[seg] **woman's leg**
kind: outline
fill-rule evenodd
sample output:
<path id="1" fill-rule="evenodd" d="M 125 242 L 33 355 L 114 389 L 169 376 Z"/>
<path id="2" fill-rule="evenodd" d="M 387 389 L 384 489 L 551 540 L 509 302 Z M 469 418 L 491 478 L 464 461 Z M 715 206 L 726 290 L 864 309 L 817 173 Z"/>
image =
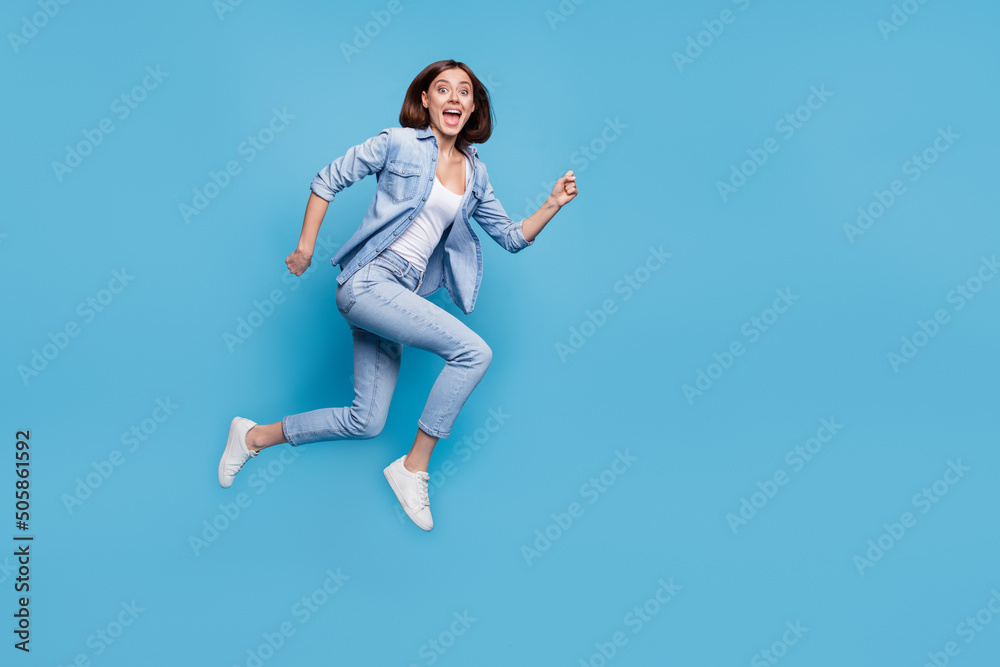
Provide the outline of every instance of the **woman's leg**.
<path id="1" fill-rule="evenodd" d="M 247 448 L 251 451 L 258 451 L 271 446 L 287 442 L 283 433 L 281 421 L 266 425 L 260 424 L 253 426 L 247 434 L 246 439 Z"/>
<path id="2" fill-rule="evenodd" d="M 411 448 L 404 461 L 404 466 L 412 472 L 422 471 L 427 472 L 430 458 L 434 448 L 440 438 L 429 435 L 418 427 L 414 443 Z"/>
<path id="3" fill-rule="evenodd" d="M 352 406 L 322 409 L 285 417 L 282 421 L 270 424 L 255 424 L 250 420 L 236 418 L 230 428 L 230 436 L 219 467 L 219 480 L 223 488 L 228 488 L 236 475 L 251 457 L 256 457 L 261 449 L 285 442 L 296 445 L 325 440 L 374 437 L 382 430 L 397 379 L 402 347 L 398 344 L 351 324 L 354 346 L 354 364 L 355 396 Z"/>
<path id="4" fill-rule="evenodd" d="M 492 359 L 492 351 L 485 341 L 467 326 L 447 311 L 396 282 L 381 281 L 369 283 L 349 313 L 352 322 L 383 337 L 408 346 L 430 351 L 444 358 L 446 363 L 431 390 L 418 423 L 418 431 L 408 461 L 411 468 L 425 470 L 436 440 L 448 437 L 459 412 L 484 375 Z"/>
<path id="5" fill-rule="evenodd" d="M 327 408 L 287 416 L 279 423 L 267 425 L 256 435 L 259 425 L 248 432 L 248 449 L 252 441 L 258 449 L 287 441 L 294 446 L 321 441 L 347 439 L 372 438 L 379 434 L 384 426 L 398 377 L 402 350 L 400 344 L 350 323 L 353 340 L 355 393 L 351 406 Z"/>

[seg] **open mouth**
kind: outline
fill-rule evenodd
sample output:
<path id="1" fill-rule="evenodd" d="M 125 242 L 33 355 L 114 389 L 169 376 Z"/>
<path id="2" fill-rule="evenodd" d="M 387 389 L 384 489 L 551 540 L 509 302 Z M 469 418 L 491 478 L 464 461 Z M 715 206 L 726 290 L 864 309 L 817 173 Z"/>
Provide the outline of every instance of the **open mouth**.
<path id="1" fill-rule="evenodd" d="M 447 109 L 443 111 L 444 123 L 449 126 L 457 127 L 460 121 L 461 115 L 461 111 L 454 109 Z"/>

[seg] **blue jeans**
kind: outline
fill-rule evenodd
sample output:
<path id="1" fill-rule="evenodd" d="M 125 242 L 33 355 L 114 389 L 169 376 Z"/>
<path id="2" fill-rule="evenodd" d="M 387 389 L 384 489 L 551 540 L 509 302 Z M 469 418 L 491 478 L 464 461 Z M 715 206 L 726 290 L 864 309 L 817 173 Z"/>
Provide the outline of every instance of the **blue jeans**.
<path id="1" fill-rule="evenodd" d="M 460 410 L 487 370 L 493 353 L 483 339 L 450 313 L 415 293 L 422 280 L 422 272 L 388 247 L 336 289 L 335 304 L 350 326 L 353 338 L 355 393 L 352 406 L 328 408 L 287 416 L 281 421 L 285 439 L 294 446 L 324 440 L 370 438 L 379 434 L 384 426 L 392 396 L 397 382 L 403 345 L 430 351 L 444 358 L 446 363 L 432 388 L 417 426 L 427 434 L 446 439 Z"/>

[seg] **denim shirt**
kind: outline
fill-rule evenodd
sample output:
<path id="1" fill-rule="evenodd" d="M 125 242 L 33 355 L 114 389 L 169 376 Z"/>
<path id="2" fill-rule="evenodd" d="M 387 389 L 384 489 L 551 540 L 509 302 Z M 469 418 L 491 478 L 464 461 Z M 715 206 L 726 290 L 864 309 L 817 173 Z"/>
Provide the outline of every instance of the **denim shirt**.
<path id="1" fill-rule="evenodd" d="M 331 203 L 338 192 L 372 173 L 377 173 L 378 184 L 371 204 L 359 227 L 330 260 L 332 265 L 342 267 L 336 281 L 342 284 L 393 242 L 417 216 L 430 194 L 436 174 L 438 151 L 437 139 L 429 126 L 422 129 L 391 127 L 349 149 L 316 175 L 310 186 L 311 191 Z M 427 298 L 443 285 L 451 298 L 464 313 L 471 313 L 475 305 L 482 278 L 482 253 L 479 240 L 469 222 L 470 215 L 503 248 L 514 253 L 532 244 L 523 237 L 521 221 L 513 222 L 495 196 L 485 166 L 478 158 L 476 146 L 469 145 L 473 166 L 471 186 L 467 187 L 455 219 L 445 231 L 429 258 L 416 293 Z"/>

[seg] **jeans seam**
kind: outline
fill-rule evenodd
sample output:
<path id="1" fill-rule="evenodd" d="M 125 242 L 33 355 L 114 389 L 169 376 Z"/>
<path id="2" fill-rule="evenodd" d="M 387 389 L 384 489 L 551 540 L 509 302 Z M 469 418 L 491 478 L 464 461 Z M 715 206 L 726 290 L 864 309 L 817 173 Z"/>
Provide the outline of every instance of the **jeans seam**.
<path id="1" fill-rule="evenodd" d="M 370 291 L 381 299 L 388 305 L 392 306 L 398 310 L 416 318 L 430 325 L 446 336 L 459 343 L 463 346 L 463 353 L 470 349 L 464 342 L 456 338 L 448 332 L 441 328 L 435 323 L 424 318 L 416 314 L 402 308 L 373 289 L 369 286 Z M 447 412 L 454 403 L 454 397 L 465 383 L 469 370 L 467 367 L 460 381 L 456 387 L 453 393 L 449 398 L 449 402 L 446 409 L 441 412 Z"/>
<path id="2" fill-rule="evenodd" d="M 371 292 L 384 301 L 387 305 L 391 305 L 396 309 L 415 317 L 421 321 L 432 326 L 438 331 L 455 341 L 461 344 L 466 349 L 462 351 L 468 350 L 468 346 L 462 341 L 455 337 L 445 330 L 441 328 L 435 323 L 407 310 L 402 308 L 373 289 L 369 288 Z"/>
<path id="3" fill-rule="evenodd" d="M 423 423 L 421 419 L 418 419 L 418 427 L 419 427 L 430 435 L 440 438 L 448 438 L 450 435 L 450 431 L 446 433 L 442 433 L 439 429 L 436 429 L 429 427 Z"/>
<path id="4" fill-rule="evenodd" d="M 381 363 L 381 341 L 382 337 L 371 332 L 367 332 L 371 335 L 375 336 L 380 339 L 376 346 L 376 356 L 375 369 L 371 402 L 367 412 L 367 417 L 360 430 L 366 429 L 372 418 L 374 409 L 374 403 L 377 395 L 378 385 L 379 370 Z M 338 434 L 343 433 L 352 433 L 350 429 L 345 430 L 339 429 L 316 429 L 300 433 L 301 436 L 309 436 L 322 433 Z M 281 425 L 284 433 L 284 419 Z M 286 432 L 285 437 L 292 443 Z M 350 412 L 351 406 L 346 408 Z"/>
<path id="5" fill-rule="evenodd" d="M 449 398 L 449 402 L 446 409 L 441 412 L 446 412 L 450 411 L 451 407 L 454 403 L 455 396 L 456 396 L 459 390 L 465 383 L 469 372 L 469 368 L 467 366 L 462 377 L 460 383 L 457 384 L 455 389 L 453 393 Z M 438 419 L 440 422 L 440 415 Z"/>
<path id="6" fill-rule="evenodd" d="M 378 338 L 375 348 L 376 354 L 375 370 L 370 404 L 367 413 L 367 418 L 361 430 L 366 429 L 373 415 L 374 405 L 378 390 L 378 386 L 379 370 L 381 362 L 381 337 L 376 334 L 369 332 Z"/>
<path id="7" fill-rule="evenodd" d="M 282 431 L 283 435 L 290 445 L 297 446 L 297 444 L 293 442 L 292 438 L 290 438 L 288 433 L 286 429 L 286 420 L 288 419 L 288 415 L 282 419 L 281 424 Z"/>

